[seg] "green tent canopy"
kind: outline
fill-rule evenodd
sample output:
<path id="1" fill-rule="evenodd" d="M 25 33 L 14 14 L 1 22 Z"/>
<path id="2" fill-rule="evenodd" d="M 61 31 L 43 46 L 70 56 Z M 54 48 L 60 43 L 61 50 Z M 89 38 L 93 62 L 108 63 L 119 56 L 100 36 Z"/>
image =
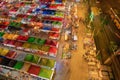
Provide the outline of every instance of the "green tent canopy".
<path id="1" fill-rule="evenodd" d="M 38 45 L 33 43 L 34 44 L 31 44 L 30 48 L 33 49 L 39 50 L 39 46 Z"/>
<path id="2" fill-rule="evenodd" d="M 42 68 L 39 74 L 39 76 L 45 78 L 50 79 L 52 75 L 53 71 L 51 70 L 47 70 L 49 69 Z"/>
<path id="3" fill-rule="evenodd" d="M 51 67 L 49 68 L 53 68 L 55 65 L 55 60 L 49 59 L 48 60 L 46 66 Z"/>
<path id="4" fill-rule="evenodd" d="M 15 64 L 14 68 L 19 70 L 20 69 L 21 69 L 24 64 L 24 62 L 20 61 L 19 61 Z"/>
<path id="5" fill-rule="evenodd" d="M 40 62 L 38 63 L 41 65 L 46 66 L 48 59 L 44 58 L 41 58 Z"/>
<path id="6" fill-rule="evenodd" d="M 5 33 L 4 32 L 0 32 L 0 37 L 2 37 Z"/>
<path id="7" fill-rule="evenodd" d="M 32 54 L 28 54 L 26 55 L 24 60 L 27 61 L 31 62 L 32 61 L 34 56 Z"/>
<path id="8" fill-rule="evenodd" d="M 45 44 L 45 39 L 38 39 L 37 42 L 38 44 L 43 45 Z"/>
<path id="9" fill-rule="evenodd" d="M 28 38 L 27 42 L 32 43 L 36 40 L 35 39 L 34 37 L 29 37 L 29 40 Z"/>
<path id="10" fill-rule="evenodd" d="M 37 64 L 39 60 L 40 57 L 36 55 L 34 55 L 32 62 Z"/>

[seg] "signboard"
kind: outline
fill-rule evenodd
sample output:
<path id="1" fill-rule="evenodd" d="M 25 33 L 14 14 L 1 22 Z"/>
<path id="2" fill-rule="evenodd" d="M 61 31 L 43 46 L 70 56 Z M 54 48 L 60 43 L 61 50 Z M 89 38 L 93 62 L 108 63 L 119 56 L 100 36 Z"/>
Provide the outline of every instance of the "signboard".
<path id="1" fill-rule="evenodd" d="M 92 11 L 90 14 L 90 20 L 93 21 L 94 15 Z"/>

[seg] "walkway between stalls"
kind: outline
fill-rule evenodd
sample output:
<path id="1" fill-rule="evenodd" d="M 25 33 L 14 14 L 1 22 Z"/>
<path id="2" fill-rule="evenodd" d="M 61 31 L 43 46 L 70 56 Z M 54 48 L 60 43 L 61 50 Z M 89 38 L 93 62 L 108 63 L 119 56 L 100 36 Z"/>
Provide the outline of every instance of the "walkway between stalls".
<path id="1" fill-rule="evenodd" d="M 59 46 L 59 50 L 57 58 L 57 65 L 56 65 L 57 67 L 55 76 L 53 80 L 88 80 L 88 66 L 86 61 L 85 63 L 85 61 L 82 56 L 83 56 L 83 55 L 85 51 L 83 48 L 83 38 L 85 34 L 85 25 L 81 22 L 77 23 L 79 24 L 79 28 L 77 30 L 78 41 L 76 43 L 78 47 L 78 49 L 73 51 L 72 52 L 72 58 L 68 61 L 70 62 L 66 61 L 65 63 L 65 60 L 62 60 L 60 59 L 62 55 L 62 52 L 64 44 L 68 43 L 64 41 L 64 37 L 62 34 L 60 44 Z M 87 11 L 87 9 L 86 4 L 82 3 L 78 4 L 77 5 L 77 14 L 79 18 L 85 19 L 85 14 Z M 67 63 L 67 65 L 64 64 Z"/>

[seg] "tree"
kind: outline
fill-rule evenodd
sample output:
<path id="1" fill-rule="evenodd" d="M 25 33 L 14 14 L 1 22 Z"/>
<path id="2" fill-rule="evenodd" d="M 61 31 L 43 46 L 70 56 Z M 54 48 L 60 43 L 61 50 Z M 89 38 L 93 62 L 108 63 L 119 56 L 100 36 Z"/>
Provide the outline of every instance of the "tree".
<path id="1" fill-rule="evenodd" d="M 111 41 L 110 42 L 110 52 L 114 53 L 115 54 L 116 49 L 117 51 L 118 45 L 115 43 L 117 42 Z"/>

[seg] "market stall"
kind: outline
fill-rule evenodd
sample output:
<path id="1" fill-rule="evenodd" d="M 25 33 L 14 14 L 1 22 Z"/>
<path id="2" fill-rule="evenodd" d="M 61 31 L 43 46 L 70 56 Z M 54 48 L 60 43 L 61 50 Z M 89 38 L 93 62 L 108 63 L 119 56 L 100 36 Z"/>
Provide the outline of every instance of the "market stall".
<path id="1" fill-rule="evenodd" d="M 0 20 L 0 38 L 2 41 L 0 48 L 0 64 L 5 75 L 8 74 L 14 79 L 15 78 L 20 78 L 22 74 L 26 76 L 26 74 L 30 76 L 34 76 L 34 77 L 43 79 L 47 80 L 51 80 L 53 76 L 55 68 L 56 61 L 55 60 L 50 58 L 50 57 L 55 58 L 57 55 L 60 35 L 63 24 L 64 18 L 65 5 L 62 2 L 62 0 L 61 1 L 57 0 L 47 0 L 39 0 L 38 4 L 33 1 L 34 2 L 29 2 L 25 0 L 19 0 L 19 2 L 18 3 L 13 1 L 11 3 L 7 1 L 0 2 L 0 9 L 1 13 Z M 47 58 L 43 58 L 42 56 L 47 56 Z M 4 71 L 7 70 L 7 72 Z"/>
<path id="2" fill-rule="evenodd" d="M 0 48 L 0 54 L 1 52 L 0 61 L 1 61 L 0 64 L 4 66 L 6 66 L 11 69 L 19 70 L 23 72 L 27 72 L 36 76 L 39 76 L 45 79 L 51 79 L 51 75 L 53 75 L 53 71 L 55 66 L 55 62 L 56 64 L 55 60 L 52 59 L 42 58 L 41 57 L 30 53 L 25 53 L 27 54 L 23 53 L 18 53 L 14 51 L 8 50 L 10 49 Z M 47 74 L 46 73 L 47 72 L 49 76 L 45 75 L 41 75 L 43 74 Z M 40 70 L 44 69 L 43 70 L 43 71 Z M 49 72 L 50 70 L 50 74 Z M 45 72 L 44 71 L 45 69 Z"/>

